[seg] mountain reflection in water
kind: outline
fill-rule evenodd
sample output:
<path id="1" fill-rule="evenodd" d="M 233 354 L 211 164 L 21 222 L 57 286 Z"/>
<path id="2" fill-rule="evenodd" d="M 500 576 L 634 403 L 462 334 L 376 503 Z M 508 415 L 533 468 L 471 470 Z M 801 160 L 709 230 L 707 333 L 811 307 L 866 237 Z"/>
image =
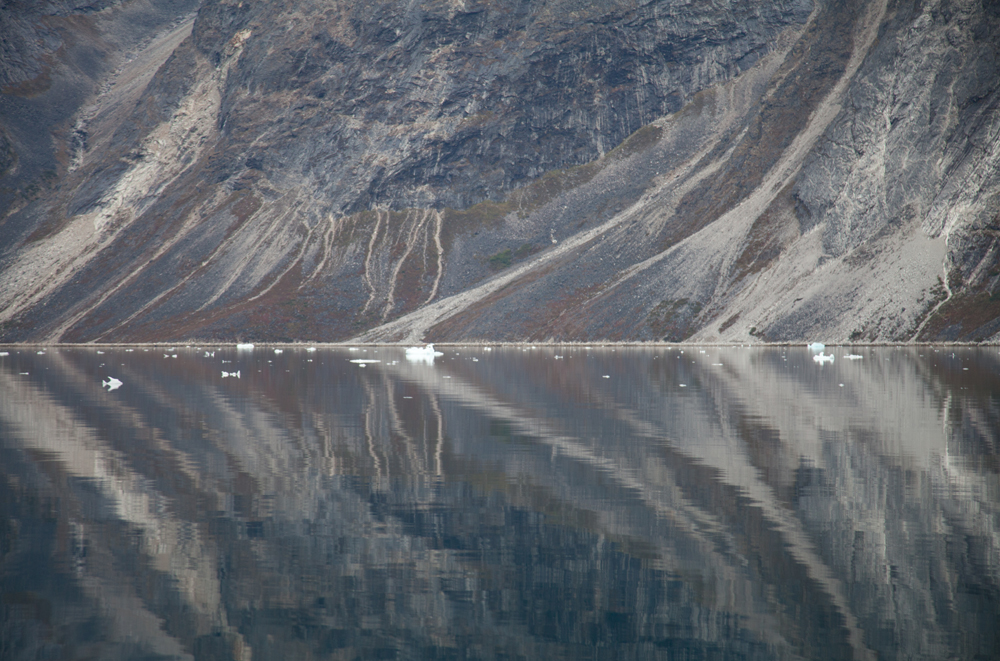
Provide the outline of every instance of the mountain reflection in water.
<path id="1" fill-rule="evenodd" d="M 817 364 L 805 348 L 444 348 L 433 364 L 406 362 L 401 348 L 236 350 L 174 348 L 10 350 L 0 364 L 0 657 L 261 659 L 366 658 L 996 658 L 1000 653 L 1000 359 L 997 349 L 882 348 L 859 351 L 859 361 L 834 348 L 835 363 Z M 114 392 L 101 385 L 111 376 L 123 382 Z"/>

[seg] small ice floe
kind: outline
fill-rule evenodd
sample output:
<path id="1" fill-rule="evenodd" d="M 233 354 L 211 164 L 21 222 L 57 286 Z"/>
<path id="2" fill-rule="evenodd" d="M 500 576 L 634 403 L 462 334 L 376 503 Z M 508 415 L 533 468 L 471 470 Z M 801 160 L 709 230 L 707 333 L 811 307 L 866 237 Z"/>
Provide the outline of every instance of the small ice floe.
<path id="1" fill-rule="evenodd" d="M 134 352 L 134 349 L 128 348 L 130 349 L 125 349 L 126 352 Z"/>
<path id="2" fill-rule="evenodd" d="M 176 358 L 179 356 L 176 354 L 164 354 L 164 358 Z"/>
<path id="3" fill-rule="evenodd" d="M 829 362 L 830 363 L 834 362 L 835 358 L 834 354 L 827 354 L 819 353 L 813 356 L 813 360 L 819 364 L 822 365 Z"/>
<path id="4" fill-rule="evenodd" d="M 413 397 L 411 396 L 403 396 L 403 399 L 413 399 Z"/>
<path id="5" fill-rule="evenodd" d="M 238 351 L 239 350 L 251 350 L 255 347 L 253 343 L 237 343 L 236 347 Z"/>
<path id="6" fill-rule="evenodd" d="M 602 378 L 606 379 L 610 379 L 610 375 L 602 375 Z"/>
<path id="7" fill-rule="evenodd" d="M 222 378 L 228 378 L 232 377 L 237 378 L 241 378 L 240 369 L 235 372 L 231 372 L 223 371 L 221 372 Z"/>
<path id="8" fill-rule="evenodd" d="M 102 382 L 102 387 L 108 388 L 109 392 L 117 389 L 123 385 L 123 382 L 113 377 L 108 377 L 108 379 Z"/>
<path id="9" fill-rule="evenodd" d="M 5 351 L 1 351 L 3 352 L 0 352 L 0 356 L 9 356 L 9 352 Z"/>
<path id="10" fill-rule="evenodd" d="M 407 360 L 411 362 L 424 362 L 428 364 L 433 364 L 435 357 L 443 356 L 443 353 L 435 350 L 433 344 L 428 344 L 423 347 L 410 347 L 406 349 L 405 354 Z"/>
<path id="11" fill-rule="evenodd" d="M 275 354 L 281 354 L 283 353 L 283 349 L 277 348 L 275 348 L 274 351 Z"/>
<path id="12" fill-rule="evenodd" d="M 96 353 L 99 355 L 103 355 L 105 352 L 98 350 Z"/>
<path id="13" fill-rule="evenodd" d="M 40 350 L 36 352 L 38 356 L 39 355 L 44 355 L 46 351 Z"/>
<path id="14" fill-rule="evenodd" d="M 204 353 L 204 357 L 214 357 L 214 351 L 208 352 L 210 351 L 205 351 Z"/>
<path id="15" fill-rule="evenodd" d="M 315 352 L 317 348 L 313 347 L 309 347 L 305 349 L 308 352 Z"/>
<path id="16" fill-rule="evenodd" d="M 687 386 L 687 384 L 681 383 L 680 382 L 679 387 L 684 388 L 688 387 Z"/>
<path id="17" fill-rule="evenodd" d="M 353 359 L 348 362 L 356 364 L 362 365 L 374 363 L 379 363 L 382 361 L 378 359 Z"/>
<path id="18" fill-rule="evenodd" d="M 849 360 L 860 360 L 864 357 L 863 356 L 855 354 L 849 354 L 844 357 Z"/>
<path id="19" fill-rule="evenodd" d="M 559 355 L 555 355 L 554 358 L 555 360 L 559 360 L 564 358 L 563 356 Z"/>
<path id="20" fill-rule="evenodd" d="M 807 347 L 809 350 L 815 353 L 822 353 L 825 348 L 825 344 L 818 342 L 813 342 L 807 345 Z"/>

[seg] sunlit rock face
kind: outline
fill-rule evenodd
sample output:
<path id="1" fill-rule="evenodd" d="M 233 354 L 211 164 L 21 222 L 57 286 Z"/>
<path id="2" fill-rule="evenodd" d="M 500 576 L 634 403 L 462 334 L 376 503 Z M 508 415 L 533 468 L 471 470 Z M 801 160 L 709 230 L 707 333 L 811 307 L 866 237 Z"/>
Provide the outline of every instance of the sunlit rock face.
<path id="1" fill-rule="evenodd" d="M 300 339 L 447 340 L 474 339 L 787 340 L 821 336 L 829 340 L 986 339 L 1000 333 L 994 227 L 998 210 L 998 17 L 992 5 L 976 2 L 587 2 L 259 2 L 163 0 L 44 10 L 17 5 L 3 19 L 12 36 L 2 47 L 18 55 L 4 63 L 0 134 L 4 244 L 0 256 L 0 340 Z M 56 111 L 38 111 L 67 86 Z"/>

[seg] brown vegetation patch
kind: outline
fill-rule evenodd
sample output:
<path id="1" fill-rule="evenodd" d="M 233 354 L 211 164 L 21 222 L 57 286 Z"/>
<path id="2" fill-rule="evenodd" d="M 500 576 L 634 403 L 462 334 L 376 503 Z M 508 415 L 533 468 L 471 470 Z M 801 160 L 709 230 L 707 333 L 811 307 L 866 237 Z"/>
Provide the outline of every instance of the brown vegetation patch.
<path id="1" fill-rule="evenodd" d="M 791 192 L 794 185 L 794 180 L 788 183 L 767 208 L 754 222 L 748 233 L 744 249 L 733 266 L 733 280 L 738 281 L 748 276 L 762 271 L 779 257 L 786 246 L 799 235 L 799 228 L 794 212 L 794 202 Z"/>
<path id="2" fill-rule="evenodd" d="M 682 298 L 677 299 L 664 299 L 647 314 L 645 324 L 655 338 L 665 341 L 681 341 L 690 335 L 696 319 L 701 312 L 703 307 L 700 302 Z"/>
<path id="3" fill-rule="evenodd" d="M 740 317 L 741 312 L 737 312 L 726 320 L 718 327 L 718 331 L 720 334 L 723 333 L 730 328 L 737 322 Z"/>
<path id="4" fill-rule="evenodd" d="M 916 339 L 922 341 L 964 341 L 981 342 L 1000 332 L 1000 296 L 984 291 L 971 292 L 965 291 L 955 295 L 937 310 Z"/>
<path id="5" fill-rule="evenodd" d="M 560 265 L 551 263 L 547 266 L 529 272 L 522 277 L 507 284 L 503 287 L 473 304 L 457 314 L 434 325 L 427 330 L 426 337 L 438 341 L 469 339 L 468 329 L 474 327 L 479 317 L 485 312 L 507 298 L 520 293 L 532 284 L 556 270 Z M 521 336 L 528 336 L 532 329 L 544 322 L 534 318 L 522 317 L 516 321 L 510 320 L 509 326 L 503 330 L 509 332 L 513 331 L 515 326 L 519 329 Z M 545 317 L 551 316 L 552 306 L 546 306 Z"/>

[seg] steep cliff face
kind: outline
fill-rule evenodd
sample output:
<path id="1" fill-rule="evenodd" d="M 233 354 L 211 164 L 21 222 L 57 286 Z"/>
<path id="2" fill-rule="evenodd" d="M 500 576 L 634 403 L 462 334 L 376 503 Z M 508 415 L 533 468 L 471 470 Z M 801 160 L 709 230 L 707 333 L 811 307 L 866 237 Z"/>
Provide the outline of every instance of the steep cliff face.
<path id="1" fill-rule="evenodd" d="M 28 170 L 7 166 L 8 195 L 0 269 L 0 339 L 77 341 L 203 338 L 292 340 L 541 339 L 795 340 L 822 335 L 831 340 L 984 339 L 1000 334 L 995 235 L 998 209 L 998 19 L 996 6 L 979 2 L 731 2 L 691 5 L 675 1 L 564 2 L 285 3 L 205 0 L 193 23 L 182 21 L 192 3 L 166 2 L 127 62 L 110 49 L 90 85 L 44 133 L 60 125 L 43 193 L 27 190 Z M 9 138 L 31 91 L 9 84 L 3 91 L 7 162 L 23 163 L 28 138 Z M 156 4 L 126 2 L 84 18 L 111 35 L 109 17 Z M 22 49 L 25 73 L 47 56 Z M 43 25 L 22 10 L 13 14 L 25 25 Z"/>

